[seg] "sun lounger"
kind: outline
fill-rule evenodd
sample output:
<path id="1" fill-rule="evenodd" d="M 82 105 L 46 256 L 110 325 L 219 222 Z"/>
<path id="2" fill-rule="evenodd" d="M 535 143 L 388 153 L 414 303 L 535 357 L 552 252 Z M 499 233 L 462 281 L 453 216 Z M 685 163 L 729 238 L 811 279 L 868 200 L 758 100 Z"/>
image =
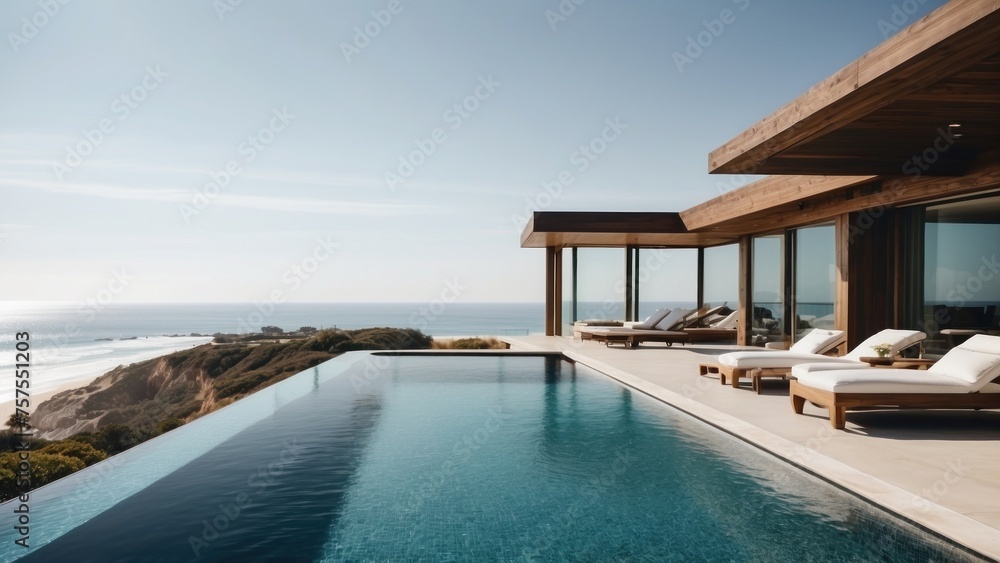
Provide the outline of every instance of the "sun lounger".
<path id="1" fill-rule="evenodd" d="M 719 373 L 721 385 L 728 383 L 737 388 L 741 379 L 752 377 L 754 390 L 760 394 L 760 377 L 777 377 L 786 378 L 794 367 L 801 364 L 822 363 L 841 363 L 846 368 L 863 368 L 869 366 L 859 358 L 874 355 L 872 346 L 884 343 L 890 344 L 892 356 L 926 338 L 924 333 L 917 331 L 888 329 L 871 336 L 846 355 L 838 357 L 824 355 L 834 351 L 836 347 L 844 341 L 846 336 L 843 331 L 814 329 L 786 351 L 773 350 L 732 352 L 719 356 L 716 364 L 702 364 L 699 369 L 702 375 Z"/>
<path id="2" fill-rule="evenodd" d="M 647 342 L 659 342 L 664 343 L 669 347 L 676 343 L 685 344 L 691 342 L 690 336 L 685 332 L 681 331 L 651 330 L 629 329 L 610 329 L 591 333 L 591 339 L 604 343 L 609 346 L 614 343 L 620 343 L 630 348 L 637 348 L 640 343 Z"/>
<path id="3" fill-rule="evenodd" d="M 673 310 L 656 322 L 652 322 L 663 310 L 658 312 L 642 323 L 623 328 L 600 328 L 582 330 L 583 338 L 603 342 L 610 346 L 614 343 L 621 343 L 631 348 L 637 348 L 641 342 L 663 342 L 669 347 L 676 343 L 704 342 L 735 339 L 736 335 L 735 323 L 736 313 L 728 315 L 714 325 L 706 327 L 693 327 L 715 313 L 722 307 L 716 307 L 693 311 L 679 308 Z"/>
<path id="4" fill-rule="evenodd" d="M 974 408 L 1000 408 L 1000 385 L 993 381 L 1000 378 L 1000 336 L 976 335 L 949 351 L 935 365 L 924 371 L 872 368 L 809 372 L 791 382 L 790 395 L 794 412 L 802 415 L 805 400 L 829 409 L 831 425 L 838 430 L 846 427 L 846 410 L 861 407 L 911 407 L 931 409 Z"/>

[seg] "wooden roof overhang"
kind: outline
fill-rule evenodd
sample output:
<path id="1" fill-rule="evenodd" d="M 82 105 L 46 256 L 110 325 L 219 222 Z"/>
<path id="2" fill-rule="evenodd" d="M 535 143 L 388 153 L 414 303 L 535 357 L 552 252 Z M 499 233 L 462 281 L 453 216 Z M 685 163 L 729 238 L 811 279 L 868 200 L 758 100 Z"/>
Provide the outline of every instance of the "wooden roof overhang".
<path id="1" fill-rule="evenodd" d="M 1000 190 L 1000 152 L 992 152 L 985 155 L 962 177 L 908 176 L 771 176 L 693 207 L 679 213 L 689 232 L 725 232 L 729 236 L 752 234 L 818 223 L 832 219 L 841 214 L 864 210 L 888 208 Z"/>
<path id="2" fill-rule="evenodd" d="M 670 212 L 534 212 L 521 234 L 521 248 L 570 247 L 623 247 L 631 245 L 646 247 L 677 248 L 690 248 L 712 246 L 736 242 L 737 237 L 720 232 L 692 233 L 685 226 L 678 213 Z"/>
<path id="3" fill-rule="evenodd" d="M 912 175 L 918 166 L 922 175 L 965 176 L 979 155 L 1000 149 L 1000 0 L 954 0 L 905 29 L 708 155 L 710 172 L 734 174 L 873 175 Z M 927 152 L 934 163 L 914 162 Z"/>

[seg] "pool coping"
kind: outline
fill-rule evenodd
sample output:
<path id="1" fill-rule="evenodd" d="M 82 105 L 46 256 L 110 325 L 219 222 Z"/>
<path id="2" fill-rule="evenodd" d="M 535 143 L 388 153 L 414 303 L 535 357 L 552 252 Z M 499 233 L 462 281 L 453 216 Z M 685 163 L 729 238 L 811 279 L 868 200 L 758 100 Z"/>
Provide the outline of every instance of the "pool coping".
<path id="1" fill-rule="evenodd" d="M 976 556 L 1000 561 L 1000 544 L 996 541 L 997 531 L 988 525 L 920 497 L 812 449 L 788 440 L 724 412 L 583 354 L 570 350 L 560 350 L 563 357 L 597 371 L 621 383 L 741 440 L 880 508 L 934 536 L 941 538 Z M 914 513 L 913 506 L 922 506 L 922 511 Z"/>

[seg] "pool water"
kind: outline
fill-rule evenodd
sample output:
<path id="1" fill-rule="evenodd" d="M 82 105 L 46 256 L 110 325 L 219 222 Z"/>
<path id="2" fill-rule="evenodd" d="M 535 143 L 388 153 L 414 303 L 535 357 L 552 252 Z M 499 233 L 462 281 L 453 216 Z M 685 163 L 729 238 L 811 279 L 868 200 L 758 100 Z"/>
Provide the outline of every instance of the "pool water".
<path id="1" fill-rule="evenodd" d="M 29 552 L 27 561 L 199 561 L 224 560 L 325 561 L 450 560 L 573 561 L 974 561 L 970 555 L 776 459 L 583 366 L 550 357 L 498 356 L 351 356 L 352 368 L 321 378 L 325 365 L 276 385 L 304 390 L 297 399 L 273 404 L 273 411 L 101 512 L 75 521 L 62 536 Z M 148 444 L 151 452 L 226 431 L 218 422 L 229 416 L 253 416 L 247 407 L 239 403 Z M 105 477 L 102 488 L 128 481 L 124 471 Z"/>

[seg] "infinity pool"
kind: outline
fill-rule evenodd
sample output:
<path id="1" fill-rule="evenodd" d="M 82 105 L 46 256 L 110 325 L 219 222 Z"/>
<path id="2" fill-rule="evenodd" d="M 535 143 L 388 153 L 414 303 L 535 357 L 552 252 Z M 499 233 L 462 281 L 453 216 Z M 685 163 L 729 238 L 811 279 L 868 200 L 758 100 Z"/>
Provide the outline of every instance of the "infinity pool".
<path id="1" fill-rule="evenodd" d="M 529 560 L 640 561 L 975 561 L 970 555 L 764 453 L 587 368 L 548 356 L 383 356 L 351 354 L 304 373 L 86 471 L 36 492 L 32 529 L 50 542 L 28 552 L 28 561 L 205 561 L 222 559 L 248 561 Z"/>

